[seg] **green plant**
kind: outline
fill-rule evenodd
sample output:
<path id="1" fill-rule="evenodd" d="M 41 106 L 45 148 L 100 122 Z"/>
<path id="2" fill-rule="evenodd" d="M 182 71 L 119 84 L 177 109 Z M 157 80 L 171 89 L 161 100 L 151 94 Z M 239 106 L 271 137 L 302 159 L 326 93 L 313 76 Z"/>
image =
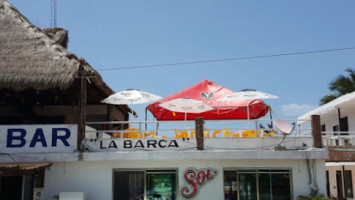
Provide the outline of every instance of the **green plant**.
<path id="1" fill-rule="evenodd" d="M 308 196 L 303 196 L 301 195 L 297 197 L 297 200 L 330 200 L 332 199 L 324 195 L 320 195 Z"/>
<path id="2" fill-rule="evenodd" d="M 311 196 L 311 200 L 330 200 L 332 199 L 327 196 L 323 195 L 317 195 L 312 197 Z"/>

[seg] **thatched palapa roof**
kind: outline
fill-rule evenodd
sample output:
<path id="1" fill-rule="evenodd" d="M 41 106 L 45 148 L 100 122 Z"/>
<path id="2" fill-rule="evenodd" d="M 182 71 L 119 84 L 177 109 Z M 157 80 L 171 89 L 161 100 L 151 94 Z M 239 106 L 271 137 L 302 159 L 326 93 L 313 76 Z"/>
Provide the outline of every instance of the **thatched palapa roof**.
<path id="1" fill-rule="evenodd" d="M 6 1 L 0 0 L 0 88 L 10 88 L 19 91 L 27 89 L 42 90 L 46 90 L 52 88 L 66 89 L 72 85 L 75 79 L 79 77 L 79 65 L 84 69 L 84 74 L 90 76 L 90 81 L 94 84 L 107 95 L 114 94 L 113 90 L 106 85 L 97 71 L 96 71 L 84 60 L 67 51 L 66 46 L 68 39 L 68 34 L 66 30 L 60 28 L 50 29 L 42 29 L 35 26 L 13 6 Z"/>

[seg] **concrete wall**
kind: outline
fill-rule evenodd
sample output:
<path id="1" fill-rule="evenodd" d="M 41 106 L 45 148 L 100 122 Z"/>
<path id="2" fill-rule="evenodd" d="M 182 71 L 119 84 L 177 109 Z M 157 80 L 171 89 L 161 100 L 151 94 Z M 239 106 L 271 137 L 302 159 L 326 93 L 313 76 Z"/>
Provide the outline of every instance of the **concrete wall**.
<path id="1" fill-rule="evenodd" d="M 148 161 L 89 161 L 67 162 L 54 163 L 50 168 L 46 169 L 45 176 L 45 199 L 51 199 L 60 192 L 66 191 L 67 192 L 74 191 L 86 193 L 87 200 L 111 200 L 113 197 L 112 181 L 113 183 L 113 169 L 176 169 L 178 172 L 178 180 L 179 190 L 185 183 L 183 176 L 184 171 L 189 167 L 200 168 L 206 168 L 208 167 L 217 169 L 218 173 L 216 177 L 199 188 L 197 194 L 191 199 L 216 200 L 224 200 L 223 183 L 223 169 L 230 168 L 246 168 L 291 169 L 292 192 L 295 200 L 298 195 L 305 195 L 309 194 L 310 188 L 308 184 L 309 180 L 307 165 L 305 160 L 188 160 L 184 161 L 180 160 L 178 161 L 156 161 L 152 162 Z M 320 193 L 325 194 L 326 190 L 325 165 L 323 160 L 316 160 L 313 165 L 317 184 Z M 179 191 L 177 199 L 184 199 Z"/>

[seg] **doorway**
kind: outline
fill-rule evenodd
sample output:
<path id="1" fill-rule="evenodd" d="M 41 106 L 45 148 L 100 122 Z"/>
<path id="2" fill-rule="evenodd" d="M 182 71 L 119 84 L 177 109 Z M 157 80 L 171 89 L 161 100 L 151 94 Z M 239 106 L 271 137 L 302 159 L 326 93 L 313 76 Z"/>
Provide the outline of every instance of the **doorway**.
<path id="1" fill-rule="evenodd" d="M 336 175 L 337 191 L 337 195 L 338 199 L 344 199 L 343 188 L 343 184 L 342 175 L 341 171 L 336 170 L 338 171 L 336 171 Z"/>
<path id="2" fill-rule="evenodd" d="M 21 200 L 22 198 L 22 176 L 9 176 L 5 177 L 1 177 L 1 190 L 0 199 L 3 200 Z"/>

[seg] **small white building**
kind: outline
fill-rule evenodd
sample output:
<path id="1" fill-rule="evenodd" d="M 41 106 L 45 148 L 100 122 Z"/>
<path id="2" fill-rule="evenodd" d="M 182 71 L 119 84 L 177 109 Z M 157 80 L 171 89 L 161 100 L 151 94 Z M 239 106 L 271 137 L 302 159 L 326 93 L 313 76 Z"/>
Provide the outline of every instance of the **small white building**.
<path id="1" fill-rule="evenodd" d="M 355 199 L 354 195 L 355 185 L 354 187 L 355 175 L 355 147 L 354 149 L 355 140 L 355 91 L 342 96 L 307 113 L 299 117 L 298 120 L 308 120 L 311 115 L 320 115 L 320 119 L 322 135 L 322 140 L 323 146 L 329 150 L 329 158 L 326 163 L 327 191 L 328 196 L 349 199 Z"/>

